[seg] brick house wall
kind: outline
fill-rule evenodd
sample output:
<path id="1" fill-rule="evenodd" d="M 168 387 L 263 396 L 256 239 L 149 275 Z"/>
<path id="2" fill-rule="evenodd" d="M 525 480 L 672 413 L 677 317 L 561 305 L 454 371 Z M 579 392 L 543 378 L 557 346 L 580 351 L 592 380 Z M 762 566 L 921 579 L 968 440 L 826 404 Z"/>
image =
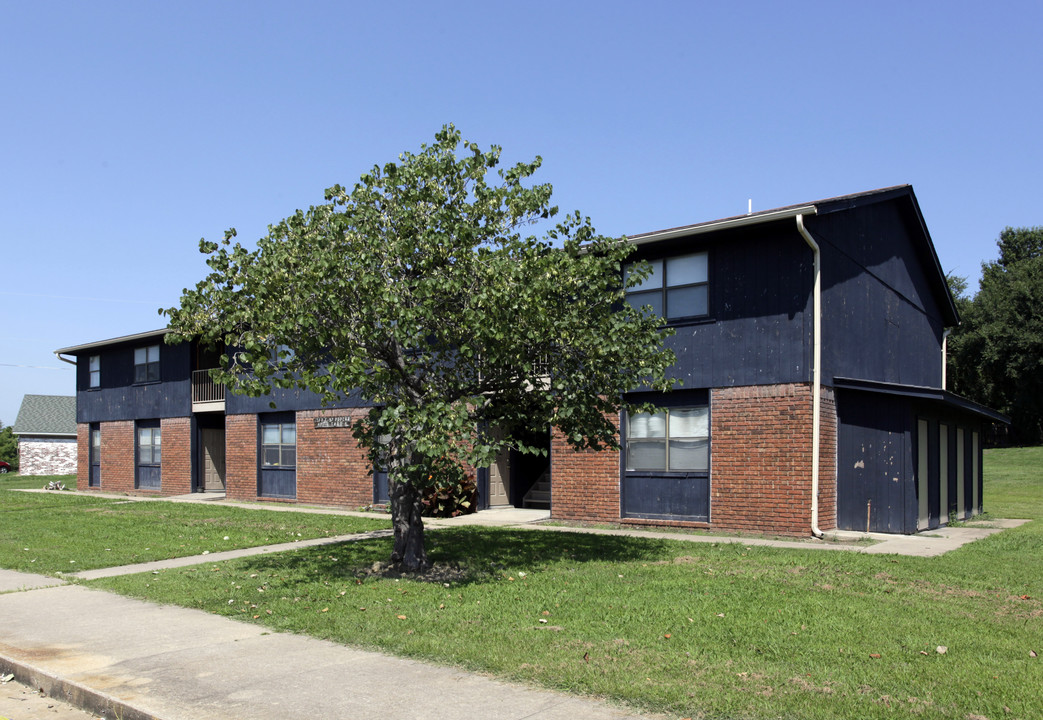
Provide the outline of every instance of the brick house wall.
<path id="1" fill-rule="evenodd" d="M 812 416 L 811 386 L 802 384 L 718 388 L 711 391 L 711 526 L 721 528 L 792 535 L 809 535 L 811 518 Z"/>
<path id="2" fill-rule="evenodd" d="M 552 514 L 553 518 L 646 525 L 700 527 L 799 536 L 811 534 L 812 406 L 811 385 L 797 383 L 712 389 L 710 393 L 711 432 L 710 523 L 620 518 L 620 455 L 619 451 L 573 452 L 559 432 L 552 432 Z M 836 444 L 837 422 L 832 388 L 823 388 L 820 419 L 819 528 L 836 528 Z"/>
<path id="3" fill-rule="evenodd" d="M 575 451 L 568 444 L 563 434 L 554 427 L 551 433 L 551 516 L 557 519 L 605 522 L 620 522 L 620 451 L 607 449 L 596 451 L 591 450 Z M 614 421 L 618 429 L 620 420 L 617 416 Z"/>
<path id="4" fill-rule="evenodd" d="M 100 464 L 101 485 L 96 488 L 87 488 L 88 479 L 86 471 L 78 477 L 78 489 L 83 490 L 96 490 L 106 492 L 137 492 L 135 488 L 135 421 L 102 422 L 99 426 L 101 435 Z M 83 454 L 86 459 L 90 449 L 85 446 Z"/>
<path id="5" fill-rule="evenodd" d="M 78 438 L 68 438 L 42 437 L 22 434 L 18 437 L 19 471 L 21 475 L 61 475 L 75 473 L 78 468 Z"/>
<path id="6" fill-rule="evenodd" d="M 77 489 L 82 491 L 88 489 L 89 475 L 90 447 L 90 442 L 89 435 L 90 427 L 88 423 L 77 423 L 77 454 L 76 473 L 77 477 L 76 484 Z"/>
<path id="7" fill-rule="evenodd" d="M 101 480 L 100 486 L 89 488 L 90 437 L 89 424 L 81 423 L 77 425 L 77 489 L 83 491 L 111 492 L 150 495 L 174 495 L 190 493 L 192 476 L 191 423 L 188 417 L 161 419 L 162 442 L 161 487 L 160 491 L 135 488 L 135 421 L 104 422 L 99 424 L 101 439 L 99 465 Z"/>
<path id="8" fill-rule="evenodd" d="M 300 411 L 296 413 L 297 444 L 297 501 L 302 502 L 358 507 L 373 504 L 373 477 L 365 452 L 354 438 L 350 427 L 315 427 L 315 419 L 321 417 L 343 417 L 353 421 L 368 413 L 368 408 Z"/>
<path id="9" fill-rule="evenodd" d="M 258 421 L 256 415 L 244 414 L 242 415 L 226 415 L 225 420 L 226 473 L 226 497 L 230 499 L 245 500 L 258 500 L 257 483 L 257 463 Z"/>
<path id="10" fill-rule="evenodd" d="M 164 495 L 178 495 L 192 492 L 192 465 L 191 422 L 190 417 L 176 417 L 161 419 L 162 443 L 161 488 L 160 493 Z"/>

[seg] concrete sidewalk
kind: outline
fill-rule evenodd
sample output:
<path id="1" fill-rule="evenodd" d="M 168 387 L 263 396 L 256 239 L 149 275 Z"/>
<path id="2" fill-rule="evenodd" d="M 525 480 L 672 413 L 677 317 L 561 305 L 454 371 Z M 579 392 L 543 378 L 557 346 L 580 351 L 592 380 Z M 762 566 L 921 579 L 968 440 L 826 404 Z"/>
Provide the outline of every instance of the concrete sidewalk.
<path id="1" fill-rule="evenodd" d="M 283 633 L 194 610 L 148 603 L 80 586 L 68 585 L 0 594 L 0 674 L 12 672 L 19 681 L 106 718 L 184 720 L 241 718 L 283 720 L 302 718 L 457 720 L 461 718 L 564 720 L 579 718 L 614 720 L 642 717 L 598 702 L 496 681 L 479 675 L 360 650 L 312 638 Z M 0 581 L 7 585 L 24 582 L 24 575 L 4 582 L 7 571 L 0 570 Z"/>
<path id="2" fill-rule="evenodd" d="M 308 637 L 267 631 L 263 627 L 188 609 L 157 605 L 30 574 L 0 569 L 0 674 L 13 673 L 18 681 L 107 718 L 169 720 L 219 718 L 383 718 L 525 720 L 619 719 L 643 717 L 596 701 L 497 681 L 479 675 L 356 649 Z M 539 524 L 549 516 L 548 511 L 504 509 L 425 523 L 432 531 L 464 525 L 484 525 L 540 531 L 621 535 L 702 543 L 740 543 L 753 546 L 911 555 L 931 558 L 1027 520 L 995 520 L 981 526 L 946 528 L 910 537 L 833 532 L 827 540 L 782 540 L 618 528 L 580 528 Z M 318 539 L 77 573 L 83 579 L 163 569 L 384 535 L 390 530 L 360 535 Z"/>

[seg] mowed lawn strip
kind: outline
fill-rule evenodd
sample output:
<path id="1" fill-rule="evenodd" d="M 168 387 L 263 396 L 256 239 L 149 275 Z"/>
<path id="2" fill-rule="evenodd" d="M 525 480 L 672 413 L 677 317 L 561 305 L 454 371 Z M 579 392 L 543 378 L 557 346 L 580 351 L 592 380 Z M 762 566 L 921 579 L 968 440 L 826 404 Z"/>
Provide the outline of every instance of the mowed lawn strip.
<path id="1" fill-rule="evenodd" d="M 0 490 L 0 567 L 42 574 L 64 573 L 316 538 L 346 535 L 390 527 L 389 519 L 378 516 L 370 518 L 246 509 L 209 504 L 192 504 L 157 501 L 125 501 L 60 492 L 30 493 Z"/>
<path id="2" fill-rule="evenodd" d="M 1033 718 L 1043 716 L 1043 663 L 1043 606 L 1043 523 L 1035 522 L 982 540 L 935 559 L 664 541 L 657 539 L 475 528 L 429 532 L 430 558 L 448 571 L 429 582 L 377 577 L 369 568 L 388 557 L 390 545 L 386 539 L 323 547 L 151 574 L 101 580 L 93 584 L 152 601 L 180 604 L 284 630 L 486 672 L 505 678 L 603 697 L 683 718 Z M 1036 469 L 1043 464 L 1043 449 L 986 452 L 986 504 L 994 517 L 1042 517 L 1043 485 Z"/>

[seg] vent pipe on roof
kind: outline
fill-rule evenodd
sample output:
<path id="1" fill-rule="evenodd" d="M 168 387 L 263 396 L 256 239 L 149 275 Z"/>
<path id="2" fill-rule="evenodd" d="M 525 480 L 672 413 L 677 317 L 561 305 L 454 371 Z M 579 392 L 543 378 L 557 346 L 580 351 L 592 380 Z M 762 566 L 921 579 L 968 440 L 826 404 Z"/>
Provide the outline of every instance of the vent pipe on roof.
<path id="1" fill-rule="evenodd" d="M 751 198 L 749 199 L 748 200 L 748 214 L 752 214 L 752 198 Z"/>
<path id="2" fill-rule="evenodd" d="M 820 438 L 821 434 L 820 421 L 821 399 L 821 278 L 820 247 L 804 227 L 803 214 L 796 214 L 797 229 L 813 252 L 813 271 L 814 275 L 813 292 L 813 361 L 812 386 L 813 393 L 812 414 L 812 484 L 811 507 L 811 533 L 820 539 L 824 533 L 819 527 L 819 497 Z"/>

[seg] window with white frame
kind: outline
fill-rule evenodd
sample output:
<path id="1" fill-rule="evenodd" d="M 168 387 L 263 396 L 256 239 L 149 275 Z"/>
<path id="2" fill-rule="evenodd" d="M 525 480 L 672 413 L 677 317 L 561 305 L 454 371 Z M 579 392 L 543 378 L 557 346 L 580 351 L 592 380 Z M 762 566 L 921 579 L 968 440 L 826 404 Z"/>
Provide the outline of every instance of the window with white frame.
<path id="1" fill-rule="evenodd" d="M 157 344 L 151 346 L 136 348 L 134 355 L 134 383 L 157 382 L 160 380 L 160 346 Z"/>
<path id="2" fill-rule="evenodd" d="M 89 388 L 96 388 L 100 387 L 100 355 L 89 356 Z"/>
<path id="3" fill-rule="evenodd" d="M 296 466 L 296 427 L 295 422 L 285 422 L 263 423 L 261 427 L 262 463 L 263 467 L 278 468 L 292 468 Z"/>
<path id="4" fill-rule="evenodd" d="M 650 306 L 653 312 L 670 320 L 709 315 L 708 252 L 700 252 L 674 257 L 647 261 L 652 269 L 652 273 L 637 285 L 627 290 L 627 303 L 636 308 Z"/>
<path id="5" fill-rule="evenodd" d="M 691 472 L 707 472 L 709 468 L 709 408 L 704 406 L 668 408 L 656 413 L 638 413 L 630 414 L 627 429 L 626 466 L 628 471 Z"/>

